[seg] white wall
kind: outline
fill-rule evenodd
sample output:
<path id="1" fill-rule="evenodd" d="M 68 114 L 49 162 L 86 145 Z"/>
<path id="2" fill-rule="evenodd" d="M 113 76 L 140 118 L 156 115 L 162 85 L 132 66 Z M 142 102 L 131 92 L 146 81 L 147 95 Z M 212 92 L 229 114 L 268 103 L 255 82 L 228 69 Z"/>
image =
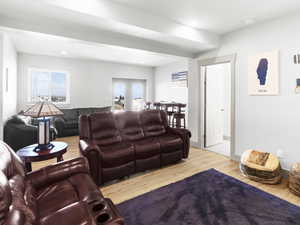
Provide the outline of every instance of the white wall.
<path id="1" fill-rule="evenodd" d="M 0 35 L 0 140 L 4 139 L 3 138 L 3 44 L 4 36 L 1 32 Z"/>
<path id="2" fill-rule="evenodd" d="M 155 101 L 173 101 L 183 103 L 188 103 L 188 90 L 187 88 L 179 87 L 172 87 L 172 83 L 171 76 L 173 73 L 178 72 L 187 71 L 188 69 L 188 60 L 182 60 L 180 61 L 167 65 L 156 67 L 155 70 Z"/>
<path id="3" fill-rule="evenodd" d="M 15 114 L 16 114 L 17 110 L 17 53 L 14 45 L 10 39 L 7 35 L 4 35 L 4 42 L 3 51 L 4 55 L 3 60 L 3 120 L 6 121 L 6 119 Z M 8 90 L 6 90 L 6 82 L 7 82 L 8 82 Z M 7 77 L 6 76 L 7 71 L 8 72 L 8 76 Z M 7 78 L 9 79 L 6 81 L 6 77 Z"/>
<path id="4" fill-rule="evenodd" d="M 229 34 L 223 38 L 221 46 L 218 50 L 203 54 L 198 58 L 203 59 L 233 54 L 237 53 L 236 70 L 236 128 L 236 154 L 240 156 L 245 149 L 253 148 L 276 153 L 278 149 L 283 149 L 285 156 L 282 161 L 284 168 L 288 168 L 292 163 L 300 160 L 299 150 L 300 140 L 299 136 L 300 118 L 300 96 L 295 94 L 296 78 L 300 78 L 300 65 L 293 65 L 293 55 L 300 52 L 300 41 L 299 43 L 300 32 L 299 28 L 300 14 L 271 21 Z M 270 51 L 276 49 L 280 50 L 280 96 L 249 96 L 247 92 L 248 86 L 247 74 L 248 62 L 248 57 L 261 52 Z M 198 96 L 199 91 L 198 87 L 199 71 L 196 60 L 191 60 L 190 65 L 189 94 L 190 110 L 197 109 L 189 118 L 196 123 L 198 123 L 199 112 Z M 191 128 L 196 142 L 198 135 L 198 124 Z"/>
<path id="5" fill-rule="evenodd" d="M 26 108 L 28 96 L 28 69 L 32 67 L 53 70 L 57 70 L 68 71 L 70 74 L 70 105 L 64 106 L 65 107 L 80 107 L 103 106 L 108 106 L 112 105 L 112 78 L 147 79 L 147 100 L 151 101 L 153 98 L 153 67 L 148 67 L 138 66 L 91 60 L 84 60 L 65 58 L 43 56 L 26 54 L 19 54 L 19 61 L 18 66 L 19 72 L 18 91 L 18 111 Z"/>
<path id="6" fill-rule="evenodd" d="M 17 109 L 17 54 L 14 46 L 9 37 L 4 33 L 0 33 L 0 139 L 4 138 L 3 137 L 3 125 L 7 118 L 13 115 L 17 112 L 16 107 Z M 8 89 L 5 88 L 8 83 Z M 8 71 L 8 76 L 5 75 Z"/>

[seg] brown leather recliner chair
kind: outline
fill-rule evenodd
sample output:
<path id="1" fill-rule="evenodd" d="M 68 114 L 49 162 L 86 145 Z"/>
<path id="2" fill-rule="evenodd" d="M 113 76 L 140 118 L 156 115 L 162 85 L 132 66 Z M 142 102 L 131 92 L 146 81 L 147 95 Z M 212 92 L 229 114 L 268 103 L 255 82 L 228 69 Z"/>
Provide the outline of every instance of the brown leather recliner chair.
<path id="1" fill-rule="evenodd" d="M 89 175 L 89 170 L 84 158 L 78 158 L 46 167 L 25 175 L 22 162 L 9 146 L 0 141 L 0 225 L 103 225 L 124 225 L 123 220 L 119 215 L 115 207 L 109 199 L 105 199 Z"/>
<path id="2" fill-rule="evenodd" d="M 188 158 L 191 133 L 185 129 L 176 129 L 168 126 L 166 112 L 157 110 L 149 110 L 138 112 L 98 113 L 82 116 L 80 119 L 80 153 L 88 159 L 92 176 L 96 184 L 100 185 L 108 181 L 124 177 L 134 173 L 156 168 L 177 162 L 184 158 Z"/>

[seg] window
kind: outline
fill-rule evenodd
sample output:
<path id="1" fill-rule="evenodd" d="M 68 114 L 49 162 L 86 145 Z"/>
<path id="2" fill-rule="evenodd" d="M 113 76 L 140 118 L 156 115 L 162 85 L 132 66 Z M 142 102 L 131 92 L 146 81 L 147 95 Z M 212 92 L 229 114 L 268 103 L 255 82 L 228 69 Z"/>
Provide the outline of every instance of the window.
<path id="1" fill-rule="evenodd" d="M 146 92 L 146 80 L 136 79 L 116 78 L 112 78 L 113 84 L 113 109 L 116 110 L 125 110 L 138 111 L 143 109 L 144 107 Z"/>
<path id="2" fill-rule="evenodd" d="M 69 103 L 69 76 L 67 72 L 56 71 L 52 71 L 40 69 L 29 69 L 30 84 L 29 85 L 29 102 L 37 102 L 42 100 L 46 100 L 50 101 L 54 103 L 60 103 L 64 104 Z"/>

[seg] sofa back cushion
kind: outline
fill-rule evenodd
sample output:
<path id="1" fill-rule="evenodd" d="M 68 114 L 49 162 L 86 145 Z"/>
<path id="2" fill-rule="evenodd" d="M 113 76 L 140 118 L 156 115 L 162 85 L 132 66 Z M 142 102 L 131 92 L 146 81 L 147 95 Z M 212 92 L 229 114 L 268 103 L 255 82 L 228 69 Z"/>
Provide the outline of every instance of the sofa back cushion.
<path id="1" fill-rule="evenodd" d="M 162 116 L 161 112 L 158 110 L 145 110 L 140 113 L 140 118 L 145 136 L 148 137 L 154 136 L 158 136 L 163 134 L 166 133 L 166 128 L 165 123 Z"/>
<path id="2" fill-rule="evenodd" d="M 10 188 L 9 183 L 5 175 L 0 171 L 0 225 L 4 224 L 5 220 L 6 220 L 9 209 L 9 207 L 11 204 L 11 192 Z"/>
<path id="3" fill-rule="evenodd" d="M 115 115 L 115 119 L 123 141 L 133 141 L 141 139 L 145 136 L 144 135 L 141 123 L 138 112 L 126 111 L 124 112 L 116 113 Z"/>
<path id="4" fill-rule="evenodd" d="M 61 111 L 65 114 L 61 117 L 65 120 L 78 120 L 79 116 L 78 114 L 78 110 L 76 109 L 61 109 Z"/>
<path id="5" fill-rule="evenodd" d="M 22 176 L 26 175 L 25 174 L 23 165 L 21 160 L 20 159 L 12 149 L 5 143 L 1 141 L 0 142 L 0 169 L 4 174 L 7 178 L 8 180 L 15 175 L 18 174 Z"/>
<path id="6" fill-rule="evenodd" d="M 9 210 L 5 217 L 5 223 L 3 224 L 16 225 L 31 225 L 35 224 L 37 220 L 36 199 L 32 191 L 28 192 L 28 186 L 26 182 L 24 177 L 20 175 L 16 175 L 9 179 L 9 185 L 11 192 L 11 204 L 9 208 Z"/>
<path id="7" fill-rule="evenodd" d="M 27 225 L 35 224 L 37 212 L 35 193 L 33 186 L 29 183 L 25 181 L 25 175 L 23 165 L 19 158 L 8 145 L 1 141 L 0 142 L 0 225 Z"/>
<path id="8" fill-rule="evenodd" d="M 106 106 L 108 107 L 95 107 L 83 108 L 79 108 L 77 109 L 80 117 L 82 115 L 87 115 L 100 112 L 110 112 L 111 110 L 111 106 Z"/>
<path id="9" fill-rule="evenodd" d="M 6 123 L 7 124 L 19 124 L 26 125 L 31 124 L 32 120 L 31 117 L 27 116 L 20 115 L 18 114 L 19 115 L 14 115 L 7 120 Z"/>
<path id="10" fill-rule="evenodd" d="M 77 109 L 78 111 L 79 116 L 84 115 L 88 115 L 92 113 L 90 109 L 88 108 L 79 108 Z"/>
<path id="11" fill-rule="evenodd" d="M 89 121 L 90 131 L 91 137 L 94 142 L 99 145 L 108 145 L 120 142 L 121 141 L 121 137 L 119 132 L 116 126 L 116 124 L 112 113 L 102 112 L 103 113 L 99 113 L 91 114 L 89 117 Z"/>
<path id="12" fill-rule="evenodd" d="M 91 112 L 91 113 L 106 112 L 111 112 L 111 106 L 108 106 L 104 107 L 93 107 L 89 108 Z"/>

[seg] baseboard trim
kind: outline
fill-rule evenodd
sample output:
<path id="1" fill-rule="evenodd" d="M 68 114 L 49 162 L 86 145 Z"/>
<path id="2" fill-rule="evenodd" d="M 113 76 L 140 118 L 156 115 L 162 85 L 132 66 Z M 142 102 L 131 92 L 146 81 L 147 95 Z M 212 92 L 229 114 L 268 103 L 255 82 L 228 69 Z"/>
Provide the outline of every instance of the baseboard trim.
<path id="1" fill-rule="evenodd" d="M 201 149 L 201 147 L 200 143 L 192 141 L 190 141 L 190 145 L 193 147 L 195 147 Z"/>
<path id="2" fill-rule="evenodd" d="M 223 139 L 227 141 L 231 141 L 231 137 L 229 136 L 223 136 Z"/>
<path id="3" fill-rule="evenodd" d="M 230 158 L 235 161 L 240 162 L 241 156 L 235 154 L 230 157 Z"/>

